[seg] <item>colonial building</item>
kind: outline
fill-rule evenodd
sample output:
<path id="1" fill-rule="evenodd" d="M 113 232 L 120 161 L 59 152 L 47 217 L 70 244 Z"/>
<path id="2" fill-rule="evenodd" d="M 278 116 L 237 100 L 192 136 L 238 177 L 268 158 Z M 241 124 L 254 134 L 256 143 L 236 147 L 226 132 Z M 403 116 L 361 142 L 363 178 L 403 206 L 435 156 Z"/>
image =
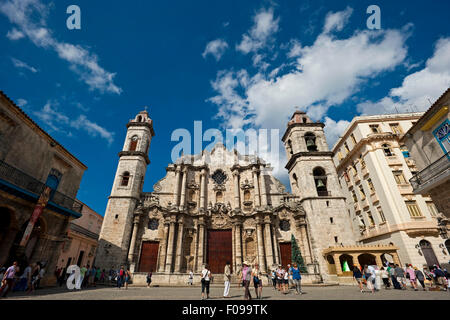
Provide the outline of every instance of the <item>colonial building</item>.
<path id="1" fill-rule="evenodd" d="M 83 204 L 82 211 L 82 216 L 78 219 L 71 221 L 67 233 L 67 238 L 62 247 L 56 267 L 64 269 L 71 265 L 75 264 L 79 266 L 94 265 L 96 252 L 98 245 L 98 240 L 103 220 L 103 217 L 97 213 L 85 204 Z"/>
<path id="2" fill-rule="evenodd" d="M 450 227 L 450 166 L 450 115 L 449 111 L 450 101 L 450 87 L 442 95 L 408 131 L 402 138 L 402 142 L 407 146 L 410 151 L 411 157 L 415 160 L 418 171 L 410 180 L 415 194 L 429 195 L 436 205 L 437 209 L 443 216 L 439 217 L 442 236 L 446 238 L 450 237 L 449 229 Z M 450 253 L 450 240 L 446 240 L 446 245 L 447 249 Z"/>
<path id="3" fill-rule="evenodd" d="M 285 265 L 291 262 L 291 240 L 293 235 L 299 246 L 309 272 L 303 276 L 305 282 L 337 281 L 336 273 L 341 274 L 341 270 L 330 268 L 345 252 L 324 252 L 337 247 L 355 245 L 351 222 L 345 207 L 345 198 L 341 193 L 335 168 L 324 136 L 322 123 L 313 123 L 305 113 L 295 112 L 283 137 L 289 160 L 286 167 L 289 171 L 292 193 L 287 193 L 282 183 L 272 176 L 270 165 L 256 156 L 242 155 L 235 150 L 228 150 L 220 142 L 211 150 L 195 155 L 184 155 L 166 168 L 167 174 L 153 186 L 153 192 L 142 193 L 143 180 L 149 160 L 148 155 L 149 145 L 154 134 L 152 121 L 144 110 L 127 124 L 128 130 L 123 149 L 119 154 L 119 162 L 100 235 L 96 264 L 104 268 L 128 264 L 134 273 L 134 282 L 144 282 L 146 272 L 153 270 L 154 283 L 185 283 L 188 270 L 193 270 L 197 278 L 204 264 L 208 263 L 213 274 L 222 274 L 226 262 L 230 261 L 234 275 L 240 268 L 245 260 L 252 264 L 258 262 L 264 273 L 280 264 Z M 378 251 L 395 250 L 393 246 L 377 247 Z M 355 259 L 366 250 L 360 247 Z"/>
<path id="4" fill-rule="evenodd" d="M 401 263 L 410 263 L 418 267 L 440 263 L 446 263 L 449 258 L 438 228 L 437 219 L 438 212 L 430 196 L 415 194 L 409 181 L 418 170 L 415 161 L 411 159 L 408 148 L 399 141 L 403 136 L 421 117 L 422 113 L 400 114 L 365 116 L 355 117 L 333 148 L 335 165 L 340 179 L 339 183 L 347 199 L 347 209 L 353 223 L 355 238 L 359 243 L 370 245 L 379 244 L 386 245 L 391 243 L 400 248 L 398 252 Z"/>
<path id="5" fill-rule="evenodd" d="M 0 90 L 0 265 L 9 265 L 14 260 L 19 259 L 22 269 L 30 262 L 44 262 L 47 272 L 42 284 L 50 284 L 56 280 L 53 274 L 61 247 L 65 239 L 67 228 L 72 220 L 81 216 L 82 206 L 81 202 L 75 200 L 83 174 L 87 167 L 79 160 L 43 130 Z"/>

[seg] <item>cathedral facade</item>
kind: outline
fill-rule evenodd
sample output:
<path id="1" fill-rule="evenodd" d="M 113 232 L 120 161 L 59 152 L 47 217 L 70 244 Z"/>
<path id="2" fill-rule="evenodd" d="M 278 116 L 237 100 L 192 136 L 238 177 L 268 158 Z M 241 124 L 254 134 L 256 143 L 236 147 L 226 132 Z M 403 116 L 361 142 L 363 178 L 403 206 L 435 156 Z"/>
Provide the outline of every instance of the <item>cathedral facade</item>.
<path id="1" fill-rule="evenodd" d="M 245 260 L 252 264 L 258 262 L 263 272 L 268 272 L 280 264 L 284 266 L 291 262 L 292 240 L 296 241 L 303 257 L 308 273 L 304 275 L 304 282 L 326 282 L 330 280 L 329 264 L 323 251 L 333 246 L 351 246 L 356 243 L 336 172 L 323 130 L 324 124 L 312 122 L 305 113 L 296 111 L 290 120 L 282 140 L 285 146 L 288 160 L 287 166 L 292 192 L 288 193 L 282 183 L 272 175 L 270 165 L 256 156 L 242 155 L 235 150 L 228 150 L 219 142 L 210 152 L 205 150 L 200 154 L 182 156 L 174 163 L 168 165 L 165 176 L 154 185 L 152 192 L 143 192 L 142 188 L 146 170 L 149 163 L 148 153 L 151 140 L 154 134 L 152 121 L 144 110 L 127 124 L 128 130 L 123 149 L 119 154 L 119 163 L 100 235 L 96 264 L 102 268 L 129 266 L 137 279 L 152 270 L 154 283 L 181 283 L 186 281 L 186 274 L 191 270 L 198 276 L 204 265 L 208 264 L 213 274 L 222 274 L 226 262 L 230 262 L 234 275 L 240 268 Z"/>

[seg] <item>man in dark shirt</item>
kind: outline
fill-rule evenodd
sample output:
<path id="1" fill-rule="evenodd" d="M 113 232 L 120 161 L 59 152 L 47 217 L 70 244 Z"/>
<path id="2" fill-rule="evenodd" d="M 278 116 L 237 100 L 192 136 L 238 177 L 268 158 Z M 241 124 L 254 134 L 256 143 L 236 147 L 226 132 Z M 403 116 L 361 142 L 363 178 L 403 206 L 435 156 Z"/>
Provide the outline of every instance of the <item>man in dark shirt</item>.
<path id="1" fill-rule="evenodd" d="M 353 267 L 353 276 L 358 284 L 359 287 L 361 292 L 363 292 L 362 275 L 361 271 L 359 269 L 355 264 Z"/>
<path id="2" fill-rule="evenodd" d="M 397 264 L 396 263 L 395 271 L 395 275 L 398 282 L 402 285 L 404 291 L 405 289 L 406 291 L 406 284 L 405 271 Z"/>

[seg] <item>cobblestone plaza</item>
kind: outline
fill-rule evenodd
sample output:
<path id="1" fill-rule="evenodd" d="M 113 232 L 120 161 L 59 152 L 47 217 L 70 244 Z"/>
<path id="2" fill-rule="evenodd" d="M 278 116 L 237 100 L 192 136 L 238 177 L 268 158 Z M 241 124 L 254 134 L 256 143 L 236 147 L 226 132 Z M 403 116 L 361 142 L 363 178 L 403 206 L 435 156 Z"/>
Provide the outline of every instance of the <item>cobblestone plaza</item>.
<path id="1" fill-rule="evenodd" d="M 130 287 L 126 290 L 113 287 L 105 287 L 101 287 L 85 289 L 80 291 L 70 291 L 65 288 L 50 288 L 37 290 L 34 294 L 30 295 L 16 292 L 9 295 L 7 300 L 201 300 L 201 291 L 200 287 Z M 293 290 L 288 294 L 283 294 L 270 287 L 263 288 L 262 300 L 406 300 L 450 300 L 450 292 L 439 291 L 413 291 L 410 287 L 406 290 L 383 290 L 373 293 L 367 292 L 361 293 L 356 286 L 305 286 L 303 289 L 304 294 L 300 295 L 296 295 Z M 212 301 L 225 300 L 243 300 L 244 290 L 236 286 L 232 287 L 230 291 L 231 298 L 227 299 L 222 298 L 223 291 L 223 287 L 219 286 L 212 286 L 210 293 L 210 298 Z M 251 295 L 255 295 L 252 287 Z M 252 300 L 256 302 L 260 300 Z"/>

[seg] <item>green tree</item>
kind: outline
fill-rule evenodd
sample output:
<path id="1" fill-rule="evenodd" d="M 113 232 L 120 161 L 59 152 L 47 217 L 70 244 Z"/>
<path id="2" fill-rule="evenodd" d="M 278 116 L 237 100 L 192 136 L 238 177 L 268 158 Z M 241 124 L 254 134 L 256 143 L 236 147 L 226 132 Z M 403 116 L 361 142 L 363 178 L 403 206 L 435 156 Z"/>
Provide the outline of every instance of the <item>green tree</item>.
<path id="1" fill-rule="evenodd" d="M 291 246 L 292 244 L 291 258 L 293 263 L 297 263 L 298 266 L 301 273 L 307 273 L 307 270 L 300 250 L 297 243 L 296 239 L 292 233 L 291 238 Z"/>

